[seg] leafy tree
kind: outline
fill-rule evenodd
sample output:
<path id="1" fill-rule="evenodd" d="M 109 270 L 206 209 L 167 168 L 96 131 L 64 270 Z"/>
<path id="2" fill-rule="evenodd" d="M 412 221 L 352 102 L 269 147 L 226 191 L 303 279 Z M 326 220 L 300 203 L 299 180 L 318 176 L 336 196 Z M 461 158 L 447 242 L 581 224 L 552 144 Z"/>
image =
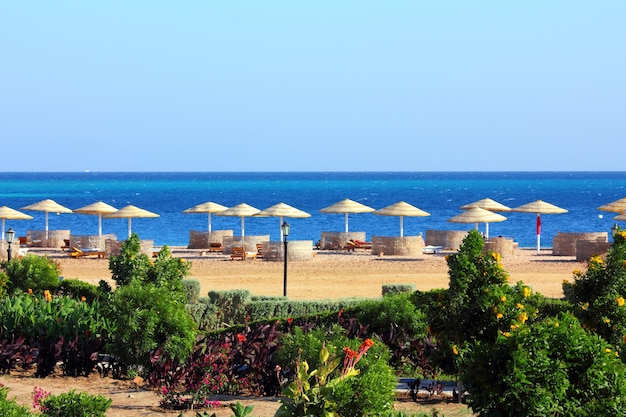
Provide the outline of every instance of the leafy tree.
<path id="1" fill-rule="evenodd" d="M 571 313 L 566 313 L 556 318 L 552 317 L 533 323 L 515 322 L 511 331 L 500 333 L 494 342 L 478 342 L 466 357 L 462 376 L 469 394 L 468 401 L 473 411 L 479 416 L 499 417 L 510 416 L 611 416 L 626 415 L 626 366 L 620 361 L 618 353 L 600 337 L 585 330 Z"/>
<path id="2" fill-rule="evenodd" d="M 615 347 L 622 353 L 626 355 L 626 301 L 626 231 L 621 230 L 614 236 L 614 242 L 609 249 L 605 260 L 599 256 L 593 256 L 588 262 L 588 267 L 586 273 L 579 270 L 574 271 L 574 283 L 564 282 L 563 289 L 567 300 L 573 304 L 576 314 L 585 327 L 596 332 Z"/>

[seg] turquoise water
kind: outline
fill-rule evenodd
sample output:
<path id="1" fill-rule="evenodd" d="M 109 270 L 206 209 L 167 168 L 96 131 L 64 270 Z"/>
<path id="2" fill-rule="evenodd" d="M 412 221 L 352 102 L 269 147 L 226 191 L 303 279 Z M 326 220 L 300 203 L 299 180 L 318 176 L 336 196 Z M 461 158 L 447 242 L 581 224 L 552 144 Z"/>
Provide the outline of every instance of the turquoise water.
<path id="1" fill-rule="evenodd" d="M 550 247 L 557 232 L 610 231 L 615 214 L 599 211 L 597 207 L 626 196 L 626 172 L 502 172 L 496 173 L 474 172 L 432 172 L 282 173 L 86 173 L 0 173 L 0 204 L 17 209 L 49 197 L 72 210 L 101 200 L 118 208 L 132 204 L 159 214 L 159 219 L 133 219 L 132 228 L 141 238 L 154 240 L 157 245 L 186 245 L 189 240 L 189 230 L 207 230 L 207 214 L 184 214 L 183 210 L 207 201 L 213 201 L 229 207 L 244 202 L 262 210 L 281 201 L 310 213 L 310 219 L 287 219 L 291 226 L 290 239 L 319 240 L 322 231 L 343 231 L 345 218 L 340 214 L 323 214 L 319 210 L 347 197 L 377 209 L 403 200 L 429 212 L 431 217 L 404 218 L 404 235 L 425 234 L 426 229 L 469 230 L 475 225 L 451 223 L 446 220 L 461 212 L 460 206 L 485 198 L 491 198 L 512 208 L 539 199 L 567 209 L 567 214 L 542 216 L 542 247 Z M 489 224 L 490 235 L 513 236 L 523 248 L 536 246 L 535 215 L 524 213 L 502 213 L 508 218 L 505 222 Z M 350 231 L 365 231 L 368 236 L 399 236 L 399 218 L 366 214 L 349 215 Z M 97 234 L 98 217 L 82 214 L 51 214 L 49 218 L 49 229 L 69 229 L 76 235 Z M 270 235 L 272 240 L 279 240 L 279 220 L 275 218 L 246 218 L 245 235 Z M 45 214 L 29 211 L 34 218 L 27 221 L 6 221 L 6 228 L 12 226 L 20 236 L 28 230 L 44 230 Z M 233 229 L 236 236 L 241 234 L 241 219 L 212 215 L 212 230 Z M 127 234 L 127 219 L 103 219 L 103 233 L 113 233 L 123 239 Z M 478 226 L 484 232 L 484 223 Z"/>

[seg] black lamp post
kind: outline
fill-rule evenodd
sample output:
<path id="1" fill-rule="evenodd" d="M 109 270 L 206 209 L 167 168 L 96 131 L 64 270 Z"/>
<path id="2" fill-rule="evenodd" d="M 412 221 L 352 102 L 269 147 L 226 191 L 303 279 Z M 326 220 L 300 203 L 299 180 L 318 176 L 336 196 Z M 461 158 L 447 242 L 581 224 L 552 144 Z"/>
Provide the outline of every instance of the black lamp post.
<path id="1" fill-rule="evenodd" d="M 16 232 L 10 227 L 5 233 L 5 238 L 8 244 L 7 255 L 8 260 L 9 262 L 12 258 L 12 251 L 11 244 L 13 243 Z"/>
<path id="2" fill-rule="evenodd" d="M 284 297 L 287 297 L 287 273 L 288 251 L 288 237 L 290 230 L 290 226 L 285 220 L 281 226 L 283 236 L 284 248 L 284 289 L 283 293 Z"/>

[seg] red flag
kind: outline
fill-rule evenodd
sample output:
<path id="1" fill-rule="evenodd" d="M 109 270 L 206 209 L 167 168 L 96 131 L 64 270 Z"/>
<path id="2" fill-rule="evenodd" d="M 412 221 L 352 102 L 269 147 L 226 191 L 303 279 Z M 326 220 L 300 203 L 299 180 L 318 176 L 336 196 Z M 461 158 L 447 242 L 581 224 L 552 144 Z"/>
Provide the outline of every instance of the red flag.
<path id="1" fill-rule="evenodd" d="M 536 234 L 539 235 L 541 231 L 541 222 L 540 215 L 537 215 L 536 228 Z"/>

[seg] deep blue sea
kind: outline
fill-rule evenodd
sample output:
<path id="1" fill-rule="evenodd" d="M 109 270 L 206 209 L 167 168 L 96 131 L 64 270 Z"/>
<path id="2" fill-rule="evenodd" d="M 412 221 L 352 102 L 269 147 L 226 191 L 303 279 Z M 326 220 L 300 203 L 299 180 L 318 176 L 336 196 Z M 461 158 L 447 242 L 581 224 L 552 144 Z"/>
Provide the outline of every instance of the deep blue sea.
<path id="1" fill-rule="evenodd" d="M 615 214 L 599 211 L 598 207 L 626 196 L 626 172 L 389 172 L 207 173 L 103 173 L 93 172 L 71 173 L 0 173 L 0 205 L 18 209 L 44 199 L 51 199 L 73 210 L 98 201 L 103 201 L 118 208 L 131 204 L 159 214 L 159 218 L 132 220 L 132 230 L 143 239 L 152 239 L 158 245 L 186 246 L 189 241 L 189 230 L 207 230 L 207 214 L 184 214 L 183 210 L 204 202 L 211 201 L 230 207 L 244 202 L 261 210 L 282 202 L 310 213 L 311 217 L 303 219 L 287 219 L 291 226 L 290 240 L 319 240 L 322 231 L 344 231 L 345 215 L 320 213 L 321 209 L 348 197 L 378 210 L 399 201 L 405 201 L 430 213 L 430 217 L 404 217 L 404 236 L 424 233 L 427 229 L 466 230 L 474 228 L 473 224 L 452 223 L 447 220 L 460 213 L 460 206 L 488 197 L 512 208 L 540 199 L 566 209 L 568 214 L 542 215 L 541 247 L 551 247 L 553 238 L 558 231 L 573 232 L 610 231 Z M 535 215 L 528 213 L 500 213 L 508 217 L 505 222 L 489 224 L 489 234 L 514 237 L 521 247 L 534 247 L 536 243 Z M 366 231 L 368 240 L 373 236 L 399 236 L 399 218 L 367 214 L 349 214 L 349 231 Z M 94 215 L 50 213 L 49 230 L 68 229 L 75 235 L 97 234 L 98 220 Z M 279 218 L 245 218 L 245 236 L 270 234 L 271 240 L 279 240 Z M 23 211 L 33 216 L 32 220 L 6 221 L 6 228 L 13 227 L 20 236 L 28 230 L 44 230 L 45 214 L 41 212 Z M 241 234 L 241 218 L 212 215 L 212 230 L 232 229 L 236 236 Z M 126 219 L 103 219 L 103 233 L 115 233 L 120 240 L 126 238 L 128 232 Z M 484 231 L 484 224 L 479 224 L 480 231 Z"/>

